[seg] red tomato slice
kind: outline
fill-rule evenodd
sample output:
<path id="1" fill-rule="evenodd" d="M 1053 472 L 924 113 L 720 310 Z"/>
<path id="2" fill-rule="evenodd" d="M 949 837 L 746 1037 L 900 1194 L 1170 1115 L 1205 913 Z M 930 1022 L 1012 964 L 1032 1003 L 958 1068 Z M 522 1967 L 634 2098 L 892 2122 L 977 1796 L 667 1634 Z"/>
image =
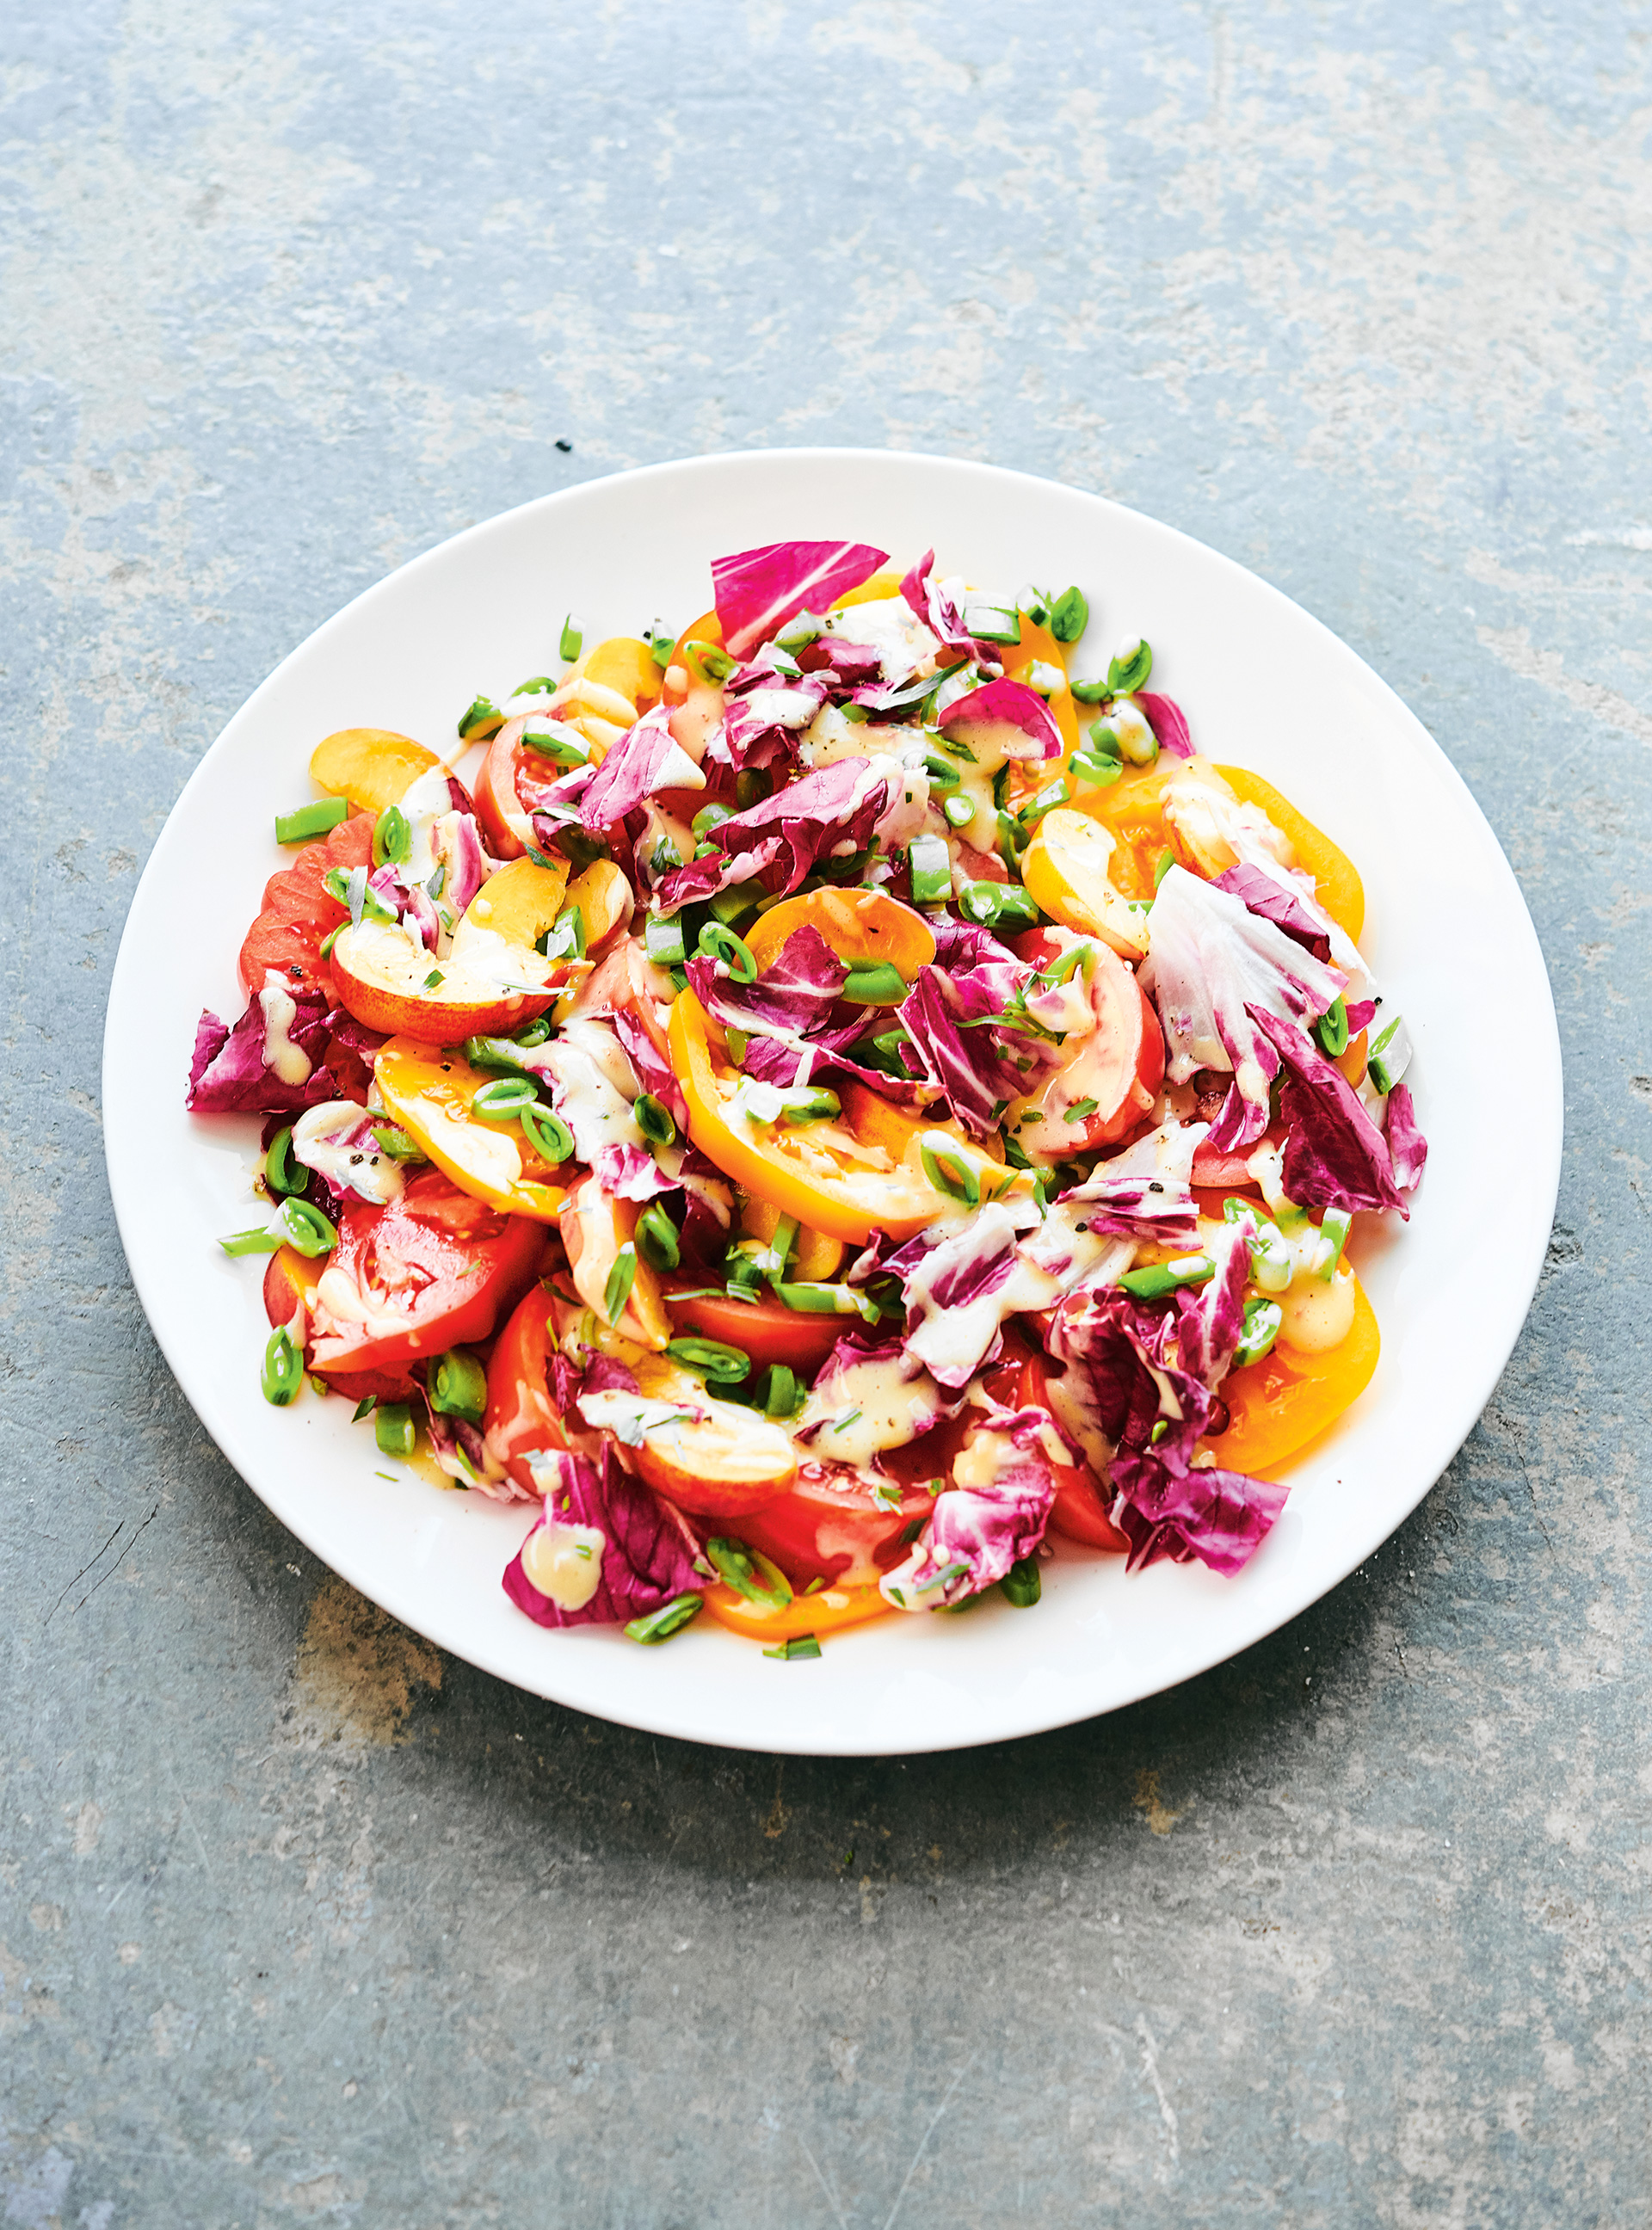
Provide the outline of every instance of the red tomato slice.
<path id="1" fill-rule="evenodd" d="M 524 1452 L 569 1446 L 548 1391 L 548 1359 L 555 1339 L 552 1296 L 538 1284 L 525 1295 L 499 1335 L 488 1365 L 486 1436 L 490 1449 L 518 1484 L 531 1492 L 536 1492 Z"/>
<path id="2" fill-rule="evenodd" d="M 307 1324 L 324 1260 L 308 1260 L 285 1246 L 269 1259 L 263 1283 L 263 1301 L 271 1326 L 291 1326 L 295 1314 L 302 1308 Z M 409 1366 L 389 1370 L 354 1373 L 321 1372 L 334 1392 L 355 1402 L 365 1398 L 390 1402 L 409 1401 L 416 1389 Z"/>
<path id="3" fill-rule="evenodd" d="M 1086 1062 L 1087 1096 L 1097 1099 L 1097 1109 L 1083 1125 L 1081 1151 L 1119 1142 L 1141 1125 L 1163 1081 L 1165 1043 L 1157 1011 L 1131 969 L 1100 940 L 1094 940 L 1096 954 L 1091 981 L 1099 1018 L 1094 1036 L 1083 1041 L 1078 1057 Z M 1062 940 L 1043 929 L 1025 932 L 1011 943 L 1017 957 L 1035 967 L 1044 968 L 1064 950 Z"/>
<path id="4" fill-rule="evenodd" d="M 388 1370 L 456 1345 L 482 1342 L 521 1296 L 537 1273 L 546 1241 L 546 1227 L 528 1218 L 507 1215 L 459 1189 L 439 1170 L 427 1170 L 412 1178 L 398 1198 L 384 1208 L 363 1202 L 346 1208 L 340 1221 L 338 1247 L 320 1268 L 316 1298 L 327 1317 L 344 1320 L 348 1312 L 332 1302 L 343 1297 L 359 1305 L 363 1316 L 313 1338 L 313 1366 L 324 1374 Z"/>
<path id="5" fill-rule="evenodd" d="M 516 725 L 513 720 L 499 731 L 492 739 L 472 787 L 473 802 L 493 855 L 505 860 L 525 856 L 524 843 L 510 825 L 510 815 L 521 815 L 523 809 L 516 788 L 517 767 L 528 756 L 517 743 L 513 733 Z"/>
<path id="6" fill-rule="evenodd" d="M 665 1296 L 668 1313 L 683 1330 L 737 1347 L 750 1357 L 757 1366 L 777 1363 L 789 1364 L 800 1379 L 812 1378 L 839 1339 L 860 1321 L 855 1318 L 796 1312 L 767 1296 L 752 1305 L 714 1297 L 695 1298 L 668 1291 Z"/>
<path id="7" fill-rule="evenodd" d="M 907 1553 L 906 1535 L 928 1519 L 934 1500 L 924 1485 L 901 1486 L 898 1503 L 875 1500 L 869 1488 L 851 1471 L 811 1463 L 800 1474 L 797 1484 L 752 1512 L 730 1521 L 731 1532 L 774 1561 L 799 1590 L 818 1577 L 831 1584 L 855 1586 L 873 1582 Z"/>
<path id="8" fill-rule="evenodd" d="M 1057 1533 L 1095 1548 L 1122 1553 L 1130 1544 L 1106 1515 L 1110 1498 L 1087 1464 L 1053 1466 L 1056 1489 L 1049 1524 Z M 1004 1361 L 984 1381 L 988 1391 L 1008 1406 L 1050 1408 L 1048 1392 L 1049 1362 L 1045 1355 L 1035 1350 L 1010 1328 L 1004 1334 Z"/>
<path id="9" fill-rule="evenodd" d="M 294 866 L 271 877 L 264 891 L 263 908 L 248 931 L 239 955 L 239 974 L 249 993 L 263 987 L 267 969 L 276 968 L 289 984 L 315 985 L 333 1004 L 338 999 L 330 964 L 320 957 L 319 947 L 329 933 L 348 918 L 348 910 L 324 888 L 323 878 L 334 867 L 346 872 L 371 861 L 374 818 L 364 813 L 339 824 L 325 839 L 305 845 Z"/>

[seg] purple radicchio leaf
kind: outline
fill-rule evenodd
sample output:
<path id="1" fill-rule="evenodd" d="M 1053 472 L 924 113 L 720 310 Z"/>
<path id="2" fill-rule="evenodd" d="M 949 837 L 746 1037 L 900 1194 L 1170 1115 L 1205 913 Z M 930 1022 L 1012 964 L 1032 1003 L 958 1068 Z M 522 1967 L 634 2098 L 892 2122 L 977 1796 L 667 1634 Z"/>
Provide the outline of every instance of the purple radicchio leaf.
<path id="1" fill-rule="evenodd" d="M 1212 1466 L 1175 1472 L 1153 1454 L 1120 1459 L 1113 1467 L 1112 1484 L 1119 1491 L 1111 1520 L 1131 1543 L 1126 1569 L 1133 1572 L 1163 1559 L 1184 1563 L 1196 1559 L 1221 1575 L 1230 1576 L 1244 1568 L 1271 1530 L 1288 1495 L 1287 1486 Z"/>
<path id="2" fill-rule="evenodd" d="M 1352 1211 L 1397 1208 L 1406 1218 L 1410 1215 L 1397 1183 L 1389 1145 L 1344 1074 L 1300 1028 L 1279 1016 L 1252 1007 L 1250 1014 L 1290 1073 L 1281 1093 L 1281 1113 L 1287 1132 L 1281 1178 L 1287 1196 L 1299 1205 Z"/>
<path id="3" fill-rule="evenodd" d="M 732 885 L 764 873 L 776 895 L 790 895 L 825 857 L 850 854 L 865 848 L 892 801 L 891 790 L 900 786 L 900 770 L 893 763 L 852 758 L 832 763 L 718 825 L 713 836 L 721 851 L 690 861 L 665 877 L 655 894 L 659 911 L 666 914 Z"/>
<path id="4" fill-rule="evenodd" d="M 367 890 L 388 909 L 393 912 L 403 925 L 411 922 L 427 951 L 436 952 L 439 944 L 440 922 L 435 905 L 424 886 L 411 880 L 400 864 L 386 861 L 372 873 L 367 882 Z"/>
<path id="5" fill-rule="evenodd" d="M 1166 1036 L 1166 1076 L 1172 1084 L 1184 1084 L 1202 1067 L 1231 1067 L 1236 1080 L 1210 1134 L 1211 1148 L 1225 1151 L 1252 1144 L 1266 1132 L 1269 1116 L 1269 1086 L 1279 1068 L 1278 1053 L 1259 1019 L 1265 1014 L 1281 1016 L 1294 1025 L 1324 1014 L 1340 993 L 1347 978 L 1313 957 L 1236 895 L 1172 865 L 1160 885 L 1152 913 L 1150 951 L 1138 976 L 1154 1001 Z"/>
<path id="6" fill-rule="evenodd" d="M 660 1608 L 685 1591 L 702 1592 L 707 1582 L 695 1568 L 697 1544 L 676 1511 L 620 1468 L 611 1444 L 604 1447 L 602 1467 L 581 1455 L 554 1450 L 528 1459 L 537 1483 L 545 1486 L 544 1510 L 504 1576 L 504 1590 L 525 1614 L 544 1627 L 558 1627 L 589 1623 L 619 1624 Z M 556 1576 L 565 1595 L 577 1597 L 585 1582 L 581 1563 L 600 1560 L 596 1586 L 585 1601 L 566 1609 L 535 1584 L 529 1573 L 548 1552 L 530 1548 L 536 1536 L 549 1531 L 553 1535 Z M 580 1549 L 590 1550 L 590 1559 L 579 1558 Z"/>
<path id="7" fill-rule="evenodd" d="M 708 1013 L 725 1028 L 733 1028 L 752 1036 L 778 1040 L 795 1051 L 829 1019 L 849 973 L 817 929 L 807 925 L 793 932 L 772 962 L 749 985 L 733 981 L 725 963 L 698 955 L 689 957 L 687 970 L 691 986 Z"/>
<path id="8" fill-rule="evenodd" d="M 1017 760 L 1042 760 L 1060 755 L 1063 746 L 1061 733 L 1045 700 L 1024 683 L 1001 678 L 974 689 L 953 702 L 940 716 L 940 726 L 947 733 L 988 730 L 1002 741 L 1005 757 Z"/>
<path id="9" fill-rule="evenodd" d="M 1350 1036 L 1353 1037 L 1369 1028 L 1376 1016 L 1378 1002 L 1375 999 L 1349 1002 L 1345 1009 Z"/>
<path id="10" fill-rule="evenodd" d="M 293 1126 L 292 1158 L 311 1172 L 307 1193 L 334 1221 L 352 1196 L 375 1203 L 384 1203 L 402 1194 L 404 1181 L 400 1164 L 384 1152 L 372 1131 L 388 1119 L 356 1101 L 345 1099 L 320 1103 L 300 1114 Z"/>
<path id="11" fill-rule="evenodd" d="M 1386 1141 L 1391 1158 L 1395 1184 L 1402 1193 L 1414 1190 L 1423 1176 L 1428 1153 L 1428 1144 L 1416 1122 L 1412 1096 L 1409 1086 L 1402 1082 L 1395 1084 L 1388 1095 L 1386 1114 Z"/>
<path id="12" fill-rule="evenodd" d="M 432 850 L 445 869 L 441 892 L 442 901 L 455 917 L 461 916 L 497 865 L 485 851 L 476 820 L 468 810 L 441 817 L 433 833 Z"/>
<path id="13" fill-rule="evenodd" d="M 1002 1323 L 1020 1310 L 1042 1307 L 1054 1296 L 1050 1278 L 1024 1259 L 1018 1249 L 1021 1234 L 1037 1222 L 1037 1209 L 1029 1202 L 1019 1202 L 1020 1214 L 1007 1202 L 994 1200 L 951 1226 L 926 1230 L 899 1248 L 880 1266 L 900 1279 L 906 1311 L 906 1351 L 926 1367 L 938 1384 L 956 1391 L 1002 1351 Z"/>
<path id="14" fill-rule="evenodd" d="M 852 642 L 832 634 L 823 634 L 798 652 L 796 661 L 805 675 L 822 676 L 834 701 L 851 693 L 860 699 L 861 693 L 876 684 L 882 671 L 882 654 L 875 646 Z"/>
<path id="15" fill-rule="evenodd" d="M 1332 958 L 1331 939 L 1304 904 L 1301 896 L 1257 867 L 1242 862 L 1212 880 L 1212 886 L 1236 897 L 1252 912 L 1274 924 L 1283 933 L 1324 964 Z"/>
<path id="16" fill-rule="evenodd" d="M 1184 759 L 1195 756 L 1188 724 L 1178 703 L 1168 696 L 1139 690 L 1133 693 L 1133 701 L 1140 707 L 1162 750 Z"/>
<path id="17" fill-rule="evenodd" d="M 416 1368 L 414 1375 L 433 1459 L 445 1474 L 499 1502 L 529 1502 L 539 1498 L 513 1478 L 488 1445 L 481 1430 L 468 1421 L 437 1411 L 429 1400 L 428 1387 L 429 1364 Z"/>
<path id="18" fill-rule="evenodd" d="M 1038 1071 L 1060 1052 L 1043 1037 L 988 1018 L 1004 1013 L 1010 1001 L 1029 981 L 1033 970 L 1006 954 L 1003 962 L 988 959 L 955 974 L 936 963 L 923 968 L 895 1015 L 909 1038 L 925 1080 L 946 1099 L 957 1118 L 978 1139 L 994 1136 L 1007 1103 L 1035 1088 Z"/>
<path id="19" fill-rule="evenodd" d="M 906 1398 L 899 1441 L 891 1432 L 890 1445 L 904 1445 L 920 1438 L 945 1416 L 955 1415 L 958 1404 L 946 1401 L 928 1378 L 921 1361 L 905 1351 L 898 1341 L 870 1346 L 840 1337 L 816 1375 L 802 1420 L 795 1429 L 795 1438 L 828 1462 L 832 1460 L 834 1430 L 848 1417 L 857 1415 L 868 1396 L 868 1379 L 871 1379 L 875 1400 L 887 1402 L 891 1371 L 900 1384 L 912 1389 Z"/>
<path id="20" fill-rule="evenodd" d="M 726 711 L 707 746 L 707 760 L 737 770 L 791 764 L 796 759 L 796 736 L 809 726 L 829 694 L 829 680 L 816 674 L 792 681 L 760 659 L 740 667 L 726 681 Z"/>
<path id="21" fill-rule="evenodd" d="M 688 1112 L 680 1082 L 668 1058 L 655 1046 L 642 1022 L 629 1006 L 616 1006 L 608 1015 L 616 1034 L 629 1057 L 642 1089 L 661 1101 L 672 1116 L 681 1135 L 687 1133 Z"/>
<path id="22" fill-rule="evenodd" d="M 986 674 L 996 674 L 1002 671 L 995 647 L 984 646 L 976 641 L 967 629 L 963 608 L 943 583 L 931 579 L 934 554 L 932 548 L 909 570 L 901 582 L 901 594 L 914 614 L 926 625 L 942 649 L 969 655 Z"/>
<path id="23" fill-rule="evenodd" d="M 1199 1217 L 1191 1187 L 1192 1159 L 1206 1134 L 1205 1125 L 1192 1124 L 1149 1134 L 1112 1159 L 1097 1163 L 1086 1180 L 1059 1196 L 1057 1206 L 1081 1210 L 1088 1232 L 1161 1243 L 1196 1241 Z"/>
<path id="24" fill-rule="evenodd" d="M 330 1036 L 329 1008 L 325 996 L 312 986 L 287 989 L 277 970 L 269 970 L 263 989 L 255 995 L 233 1029 L 205 1009 L 197 1025 L 185 1101 L 186 1109 L 197 1113 L 292 1113 L 339 1096 L 324 1060 Z M 274 1038 L 278 1058 L 286 1058 L 295 1073 L 303 1065 L 303 1077 L 286 1081 L 265 1058 Z M 283 1033 L 281 1027 L 287 1008 L 293 1009 Z"/>
<path id="25" fill-rule="evenodd" d="M 1006 1576 L 1013 1564 L 1035 1553 L 1043 1538 L 1055 1490 L 1054 1465 L 1072 1460 L 1049 1413 L 1039 1407 L 1011 1410 L 992 1404 L 978 1427 L 972 1443 L 954 1462 L 954 1479 L 978 1466 L 984 1473 L 979 1483 L 955 1484 L 941 1492 L 910 1556 L 880 1583 L 886 1598 L 902 1609 L 919 1611 L 941 1608 L 981 1592 Z M 1053 1456 L 1049 1443 L 1053 1440 L 1062 1454 Z M 991 1464 L 981 1463 L 983 1453 L 991 1453 Z"/>
<path id="26" fill-rule="evenodd" d="M 622 822 L 661 790 L 704 788 L 704 775 L 671 734 L 669 709 L 661 703 L 651 709 L 618 737 L 578 796 L 579 817 L 586 830 L 596 835 Z"/>
<path id="27" fill-rule="evenodd" d="M 788 541 L 713 560 L 713 599 L 726 648 L 731 657 L 744 660 L 803 609 L 822 611 L 872 577 L 888 553 L 854 543 Z"/>

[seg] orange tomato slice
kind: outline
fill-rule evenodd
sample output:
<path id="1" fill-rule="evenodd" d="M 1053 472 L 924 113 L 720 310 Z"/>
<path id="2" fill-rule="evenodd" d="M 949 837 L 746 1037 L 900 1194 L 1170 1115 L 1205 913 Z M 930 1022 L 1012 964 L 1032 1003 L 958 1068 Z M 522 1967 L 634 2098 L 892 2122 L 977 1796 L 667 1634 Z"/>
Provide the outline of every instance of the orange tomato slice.
<path id="1" fill-rule="evenodd" d="M 822 1589 L 811 1595 L 796 1596 L 780 1610 L 755 1603 L 720 1580 L 705 1590 L 706 1612 L 720 1626 L 770 1647 L 810 1633 L 820 1638 L 892 1611 L 876 1584 Z"/>
<path id="2" fill-rule="evenodd" d="M 1202 1441 L 1223 1467 L 1270 1479 L 1322 1434 L 1365 1389 L 1374 1373 L 1380 1351 L 1380 1334 L 1377 1317 L 1364 1290 L 1356 1279 L 1354 1321 L 1347 1336 L 1338 1346 L 1320 1354 L 1306 1354 L 1280 1344 L 1259 1362 L 1231 1371 L 1219 1390 L 1231 1414 L 1229 1428 L 1221 1436 Z"/>

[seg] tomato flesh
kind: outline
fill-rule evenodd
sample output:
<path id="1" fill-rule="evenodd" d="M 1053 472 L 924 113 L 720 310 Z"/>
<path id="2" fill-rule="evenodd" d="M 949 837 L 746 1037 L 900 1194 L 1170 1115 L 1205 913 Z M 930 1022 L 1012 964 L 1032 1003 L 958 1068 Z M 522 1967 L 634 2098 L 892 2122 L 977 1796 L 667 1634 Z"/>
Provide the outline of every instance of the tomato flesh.
<path id="1" fill-rule="evenodd" d="M 859 1318 L 794 1311 L 767 1296 L 752 1304 L 691 1292 L 665 1294 L 667 1311 L 681 1331 L 734 1346 L 750 1357 L 757 1368 L 771 1363 L 787 1363 L 799 1379 L 810 1379 L 824 1363 L 840 1337 L 846 1336 Z"/>
<path id="2" fill-rule="evenodd" d="M 371 815 L 358 815 L 339 824 L 323 839 L 306 844 L 294 864 L 269 879 L 265 888 L 262 908 L 243 939 L 238 963 L 242 982 L 250 994 L 263 987 L 267 969 L 277 969 L 289 987 L 314 986 L 332 1003 L 337 1003 L 337 990 L 329 961 L 321 958 L 320 946 L 328 935 L 348 918 L 348 909 L 324 888 L 324 877 L 335 867 L 346 873 L 371 861 L 374 822 Z"/>
<path id="3" fill-rule="evenodd" d="M 313 1366 L 325 1375 L 390 1370 L 455 1345 L 482 1342 L 519 1299 L 536 1274 L 545 1247 L 545 1228 L 526 1218 L 506 1215 L 459 1190 L 440 1170 L 426 1170 L 412 1178 L 397 1199 L 384 1207 L 360 1202 L 344 1210 L 337 1245 L 318 1283 L 338 1277 L 362 1304 L 363 1317 L 315 1337 Z M 330 1317 L 344 1314 L 322 1301 Z"/>
<path id="4" fill-rule="evenodd" d="M 485 1434 L 490 1451 L 504 1466 L 513 1480 L 531 1493 L 536 1491 L 526 1452 L 564 1448 L 569 1445 L 549 1393 L 549 1358 L 556 1340 L 553 1297 L 538 1284 L 524 1296 L 498 1336 L 488 1366 Z"/>
<path id="5" fill-rule="evenodd" d="M 881 1502 L 856 1473 L 836 1466 L 810 1464 L 793 1486 L 755 1511 L 739 1518 L 735 1530 L 746 1544 L 770 1556 L 799 1590 L 818 1577 L 830 1585 L 854 1587 L 874 1583 L 878 1576 L 899 1563 L 907 1552 L 907 1534 L 927 1519 L 935 1504 L 926 1486 L 909 1485 L 894 1489 Z"/>

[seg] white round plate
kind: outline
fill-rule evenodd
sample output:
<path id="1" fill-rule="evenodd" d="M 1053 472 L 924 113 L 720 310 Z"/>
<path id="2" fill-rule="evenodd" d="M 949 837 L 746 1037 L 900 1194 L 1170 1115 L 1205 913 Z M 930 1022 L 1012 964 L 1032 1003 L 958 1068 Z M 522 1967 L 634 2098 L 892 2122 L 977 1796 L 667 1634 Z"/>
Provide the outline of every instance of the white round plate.
<path id="1" fill-rule="evenodd" d="M 476 1666 L 568 1706 L 668 1735 L 771 1752 L 881 1755 L 948 1749 L 1030 1733 L 1114 1709 L 1210 1667 L 1278 1627 L 1340 1581 L 1397 1527 L 1439 1477 L 1477 1418 L 1515 1344 L 1543 1260 L 1557 1189 L 1562 1124 L 1558 1034 L 1538 939 L 1509 867 L 1464 784 L 1409 710 L 1349 648 L 1265 582 L 1171 529 L 1097 497 L 1004 470 L 913 454 L 804 450 L 711 457 L 625 474 L 536 501 L 444 543 L 360 596 L 286 660 L 229 723 L 187 783 L 140 880 L 114 972 L 106 1037 L 104 1098 L 111 1189 L 132 1273 L 162 1350 L 216 1445 L 273 1511 L 329 1566 L 397 1619 Z M 228 1260 L 216 1238 L 261 1219 L 250 1187 L 257 1124 L 184 1112 L 192 1034 L 203 1004 L 231 1021 L 243 1008 L 235 958 L 267 877 L 282 864 L 271 820 L 310 796 L 307 757 L 320 736 L 351 725 L 390 727 L 451 751 L 457 713 L 481 688 L 498 699 L 552 657 L 563 613 L 580 613 L 589 637 L 687 620 L 709 605 L 712 557 L 788 538 L 873 540 L 902 566 L 933 545 L 939 567 L 1011 594 L 1025 580 L 1084 587 L 1093 612 L 1081 671 L 1137 632 L 1155 646 L 1154 686 L 1180 700 L 1198 749 L 1261 771 L 1352 854 L 1365 881 L 1368 957 L 1384 994 L 1407 1015 L 1418 1048 L 1411 1080 L 1431 1152 L 1410 1223 L 1364 1233 L 1354 1254 L 1382 1324 L 1383 1356 L 1371 1388 L 1290 1477 L 1292 1496 L 1269 1540 L 1236 1579 L 1168 1563 L 1127 1578 L 1120 1561 L 1061 1546 L 1030 1613 L 991 1600 L 962 1617 L 893 1616 L 828 1641 L 819 1661 L 778 1662 L 703 1620 L 661 1648 L 639 1648 L 613 1630 L 543 1631 L 513 1608 L 500 1584 L 532 1512 L 436 1487 L 382 1457 L 343 1402 L 304 1395 L 284 1412 L 261 1399 L 261 1260 Z M 1483 1046 L 1518 1046 L 1523 1099 L 1519 1125 L 1485 1120 Z"/>

